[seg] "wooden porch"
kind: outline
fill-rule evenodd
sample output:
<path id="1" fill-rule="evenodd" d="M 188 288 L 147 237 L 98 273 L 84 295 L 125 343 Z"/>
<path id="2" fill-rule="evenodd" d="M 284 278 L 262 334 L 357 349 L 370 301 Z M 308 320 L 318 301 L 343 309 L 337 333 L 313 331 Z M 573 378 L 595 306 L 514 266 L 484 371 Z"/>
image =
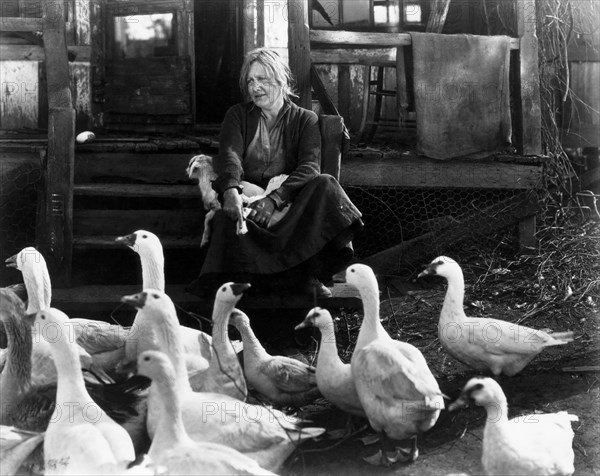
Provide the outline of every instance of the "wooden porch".
<path id="1" fill-rule="evenodd" d="M 61 15 L 48 15 L 44 12 L 41 19 L 14 18 L 2 25 L 10 31 L 43 32 L 43 42 L 31 49 L 38 59 L 47 58 L 45 81 L 47 85 L 48 133 L 46 138 L 7 136 L 1 138 L 4 154 L 38 162 L 43 176 L 38 218 L 37 245 L 47 258 L 55 285 L 69 290 L 57 292 L 56 299 L 63 304 L 82 302 L 104 306 L 123 290 L 97 287 L 95 283 L 82 285 L 73 275 L 81 272 L 72 258 L 76 252 L 98 253 L 114 249 L 114 237 L 143 227 L 165 235 L 164 244 L 168 250 L 195 252 L 201 231 L 200 203 L 196 187 L 185 176 L 184 171 L 190 156 L 199 153 L 216 153 L 218 146 L 216 128 L 193 130 L 188 127 L 170 136 L 151 133 L 138 135 L 119 133 L 103 135 L 101 130 L 90 144 L 75 144 L 76 113 L 71 95 L 68 57 L 75 54 L 78 61 L 91 62 L 96 46 L 91 30 L 83 25 L 76 35 L 66 35 L 75 27 Z M 521 199 L 507 203 L 520 230 L 523 246 L 533 245 L 536 207 L 527 201 L 528 193 L 543 186 L 544 160 L 541 156 L 540 117 L 535 22 L 528 21 L 527 12 L 534 11 L 534 0 L 517 1 L 518 35 L 511 39 L 511 81 L 514 86 L 512 119 L 516 152 L 500 153 L 480 159 L 461 158 L 441 161 L 419 155 L 413 147 L 397 144 L 392 147 L 380 148 L 371 144 L 349 147 L 342 155 L 339 182 L 346 187 L 388 187 L 410 189 L 464 189 L 511 190 L 521 194 Z M 287 51 L 291 68 L 296 78 L 300 105 L 311 108 L 316 98 L 323 113 L 344 115 L 350 101 L 350 66 L 379 67 L 397 67 L 400 54 L 412 44 L 408 33 L 386 33 L 309 30 L 307 0 L 288 0 L 289 15 Z M 417 239 L 363 259 L 382 273 L 395 272 L 390 265 L 411 248 L 414 261 L 423 257 L 423 242 Z M 314 68 L 324 64 L 339 66 L 337 105 L 329 96 Z M 266 44 L 265 31 L 248 29 L 244 30 L 244 51 Z M 400 113 L 405 114 L 406 84 L 399 73 L 397 94 Z M 348 294 L 342 286 L 333 293 L 343 301 L 332 300 L 320 305 L 343 305 Z M 135 200 L 148 202 L 146 207 L 137 204 L 137 209 L 119 209 L 114 202 L 129 203 Z M 265 25 L 264 11 L 255 6 L 250 9 L 257 15 L 256 24 Z M 308 306 L 310 301 L 286 301 L 287 306 Z M 177 210 L 174 204 L 163 205 L 175 196 L 180 202 Z M 28 56 L 21 50 L 11 53 L 14 58 Z M 53 1 L 45 0 L 45 8 L 57 8 Z M 97 206 L 105 202 L 113 204 L 103 210 Z M 184 51 L 193 49 L 188 37 Z M 244 9 L 253 6 L 245 0 Z M 284 305 L 274 301 L 269 306 Z M 181 294 L 182 301 L 190 300 Z"/>

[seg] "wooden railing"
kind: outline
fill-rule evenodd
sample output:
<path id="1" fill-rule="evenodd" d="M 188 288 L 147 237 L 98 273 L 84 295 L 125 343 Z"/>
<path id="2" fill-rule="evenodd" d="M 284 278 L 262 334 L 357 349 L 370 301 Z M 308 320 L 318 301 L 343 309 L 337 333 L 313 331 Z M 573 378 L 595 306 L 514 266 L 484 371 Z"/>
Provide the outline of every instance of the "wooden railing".
<path id="1" fill-rule="evenodd" d="M 290 22 L 290 66 L 295 76 L 302 104 L 310 108 L 310 76 L 307 72 L 306 65 L 315 64 L 359 65 L 396 67 L 398 48 L 411 45 L 410 33 L 391 33 L 315 30 L 309 31 L 306 23 L 299 21 Z M 515 0 L 517 12 L 517 37 L 511 39 L 510 45 L 513 52 L 511 80 L 515 86 L 514 110 L 516 147 L 521 155 L 541 155 L 541 116 L 537 49 L 535 0 Z M 303 0 L 293 0 L 294 13 L 298 18 L 298 11 L 307 11 Z M 349 86 L 344 83 L 344 78 L 340 73 L 339 90 Z"/>

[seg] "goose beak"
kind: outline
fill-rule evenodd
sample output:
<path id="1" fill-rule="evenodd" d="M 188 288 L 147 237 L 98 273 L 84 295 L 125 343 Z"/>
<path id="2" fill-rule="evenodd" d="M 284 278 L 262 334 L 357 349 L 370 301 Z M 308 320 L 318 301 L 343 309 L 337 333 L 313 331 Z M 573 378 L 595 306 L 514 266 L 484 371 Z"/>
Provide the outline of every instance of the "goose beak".
<path id="1" fill-rule="evenodd" d="M 6 267 L 15 268 L 17 268 L 17 254 L 14 255 L 6 259 L 5 262 Z"/>
<path id="2" fill-rule="evenodd" d="M 248 290 L 251 286 L 251 284 L 247 283 L 233 283 L 231 286 L 232 291 L 235 296 L 238 296 L 242 294 Z"/>
<path id="3" fill-rule="evenodd" d="M 294 329 L 297 330 L 298 330 L 309 327 L 308 320 L 309 319 L 306 319 L 300 323 L 297 325 L 296 325 Z"/>
<path id="4" fill-rule="evenodd" d="M 461 408 L 468 407 L 469 405 L 469 401 L 462 394 L 461 396 L 447 407 L 448 411 L 454 411 Z"/>
<path id="5" fill-rule="evenodd" d="M 421 278 L 425 276 L 433 275 L 436 273 L 429 267 L 428 267 L 418 274 L 417 278 Z"/>
<path id="6" fill-rule="evenodd" d="M 115 242 L 124 244 L 125 246 L 132 247 L 135 245 L 136 239 L 136 235 L 134 234 L 128 234 L 130 235 L 120 236 L 116 238 L 115 237 Z"/>
<path id="7" fill-rule="evenodd" d="M 144 307 L 147 297 L 147 293 L 144 292 L 136 294 L 123 296 L 121 299 L 122 302 L 130 305 L 135 308 L 141 309 Z"/>

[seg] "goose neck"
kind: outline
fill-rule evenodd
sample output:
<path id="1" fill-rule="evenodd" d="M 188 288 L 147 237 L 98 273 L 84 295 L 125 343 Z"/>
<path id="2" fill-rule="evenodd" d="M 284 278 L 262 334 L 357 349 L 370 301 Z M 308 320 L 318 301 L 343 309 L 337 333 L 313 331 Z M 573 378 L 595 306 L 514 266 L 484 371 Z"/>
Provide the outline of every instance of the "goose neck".
<path id="1" fill-rule="evenodd" d="M 188 378 L 185 357 L 184 347 L 179 334 L 179 325 L 176 316 L 165 315 L 161 322 L 152 321 L 153 326 L 157 339 L 160 350 L 168 355 L 175 370 L 176 384 L 178 389 L 191 389 Z"/>
<path id="2" fill-rule="evenodd" d="M 68 333 L 64 326 L 62 326 L 63 333 L 57 341 L 50 344 L 50 346 L 57 373 L 57 402 L 73 402 L 86 403 L 92 400 L 85 387 L 80 359 L 76 344 L 68 339 Z"/>
<path id="3" fill-rule="evenodd" d="M 492 427 L 503 428 L 508 422 L 508 407 L 507 402 L 505 398 L 492 401 L 488 402 L 483 405 L 487 415 L 486 426 L 490 425 Z"/>
<path id="4" fill-rule="evenodd" d="M 356 346 L 360 348 L 373 339 L 385 333 L 385 331 L 380 321 L 380 304 L 377 290 L 367 289 L 360 292 L 363 305 L 364 315 Z"/>
<path id="5" fill-rule="evenodd" d="M 319 325 L 319 329 L 321 334 L 320 339 L 320 346 L 319 357 L 322 357 L 328 360 L 336 359 L 337 361 L 339 358 L 337 348 L 335 331 L 335 327 L 333 322 L 329 322 L 324 324 Z"/>
<path id="6" fill-rule="evenodd" d="M 164 259 L 163 255 L 157 256 L 153 254 L 141 255 L 142 279 L 143 285 L 143 289 L 152 288 L 164 292 L 165 288 L 164 265 Z"/>
<path id="7" fill-rule="evenodd" d="M 442 320 L 456 320 L 464 316 L 463 301 L 464 303 L 464 279 L 462 274 L 448 277 L 448 284 L 442 308 L 441 317 Z"/>
<path id="8" fill-rule="evenodd" d="M 27 292 L 28 297 L 27 314 L 33 314 L 45 309 L 51 305 L 51 286 L 47 283 L 43 273 L 27 272 L 23 273 L 24 282 Z"/>
<path id="9" fill-rule="evenodd" d="M 176 390 L 176 377 L 162 376 L 161 378 L 153 380 L 153 384 L 158 392 L 163 410 L 161 413 L 157 428 L 149 453 L 151 458 L 153 453 L 162 449 L 174 446 L 188 440 L 189 438 L 184 425 L 180 396 Z"/>
<path id="10" fill-rule="evenodd" d="M 268 357 L 268 354 L 265 349 L 260 342 L 253 331 L 249 323 L 244 322 L 236 326 L 240 333 L 242 338 L 244 349 L 247 349 L 248 352 L 244 352 L 244 358 L 251 358 L 251 357 L 260 359 Z"/>

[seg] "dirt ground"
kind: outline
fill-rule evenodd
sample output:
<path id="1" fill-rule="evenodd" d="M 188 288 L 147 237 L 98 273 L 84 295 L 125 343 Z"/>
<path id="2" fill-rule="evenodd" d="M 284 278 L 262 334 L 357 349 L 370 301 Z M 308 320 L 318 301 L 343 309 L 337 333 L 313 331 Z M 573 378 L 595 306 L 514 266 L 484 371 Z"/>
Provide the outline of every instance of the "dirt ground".
<path id="1" fill-rule="evenodd" d="M 581 250 L 573 258 L 567 250 L 552 266 L 543 254 L 516 255 L 509 245 L 506 250 L 495 248 L 491 254 L 483 249 L 474 248 L 458 250 L 453 256 L 462 265 L 466 283 L 465 306 L 468 315 L 494 317 L 536 328 L 558 331 L 573 330 L 577 338 L 571 344 L 547 349 L 517 376 L 502 378 L 501 383 L 508 400 L 510 417 L 537 412 L 567 411 L 580 417 L 574 424 L 575 475 L 600 475 L 600 382 L 598 372 L 573 370 L 569 367 L 598 365 L 600 360 L 598 280 L 598 246 L 592 241 L 591 261 L 584 276 L 563 266 L 565 261 L 578 268 Z M 365 446 L 358 440 L 363 434 L 344 440 L 325 439 L 305 445 L 288 461 L 282 474 L 290 476 L 313 475 L 361 475 L 378 474 L 410 475 L 483 474 L 480 460 L 485 413 L 479 406 L 455 412 L 442 412 L 436 425 L 419 439 L 420 457 L 410 465 L 397 464 L 389 468 L 374 467 L 363 461 L 361 457 L 375 454 L 377 445 Z M 428 282 L 390 277 L 379 277 L 382 294 L 382 322 L 393 337 L 410 342 L 422 351 L 444 394 L 455 399 L 469 378 L 478 374 L 446 354 L 437 337 L 437 323 L 445 290 L 445 283 L 437 278 Z M 362 316 L 361 312 L 341 312 L 336 315 L 338 346 L 342 359 L 349 361 Z M 330 430 L 343 428 L 347 417 L 322 399 L 304 410 L 304 416 Z M 599 237 L 599 227 L 595 225 L 585 231 L 586 239 Z M 313 349 L 306 354 L 309 359 L 315 359 L 316 340 Z"/>

